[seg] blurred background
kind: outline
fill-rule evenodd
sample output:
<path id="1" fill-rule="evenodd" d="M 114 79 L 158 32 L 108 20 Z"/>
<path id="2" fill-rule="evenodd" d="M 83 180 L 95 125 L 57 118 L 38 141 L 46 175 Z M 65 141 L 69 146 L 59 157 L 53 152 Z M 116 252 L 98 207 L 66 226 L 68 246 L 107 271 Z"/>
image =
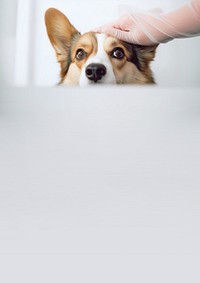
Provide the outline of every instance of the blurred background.
<path id="1" fill-rule="evenodd" d="M 1 80 L 9 84 L 21 86 L 54 86 L 59 80 L 59 69 L 53 49 L 47 37 L 44 21 L 44 12 L 50 7 L 54 7 L 64 12 L 76 28 L 81 32 L 87 31 L 97 26 L 113 20 L 118 17 L 118 4 L 130 4 L 147 10 L 152 8 L 159 7 L 166 11 L 172 10 L 188 1 L 182 0 L 169 1 L 161 0 L 153 0 L 149 1 L 145 0 L 87 0 L 83 1 L 77 0 L 12 0 L 1 0 L 0 4 L 1 48 L 0 58 L 1 74 Z M 200 86 L 200 65 L 198 64 L 200 57 L 200 37 L 177 40 L 158 46 L 156 59 L 152 66 L 158 86 Z"/>

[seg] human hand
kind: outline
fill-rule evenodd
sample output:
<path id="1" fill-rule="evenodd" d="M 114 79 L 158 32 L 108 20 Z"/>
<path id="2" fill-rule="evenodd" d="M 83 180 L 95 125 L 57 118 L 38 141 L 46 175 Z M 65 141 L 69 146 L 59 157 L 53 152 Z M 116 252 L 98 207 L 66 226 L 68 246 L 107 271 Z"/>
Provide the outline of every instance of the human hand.
<path id="1" fill-rule="evenodd" d="M 148 46 L 148 38 L 142 31 L 137 24 L 133 21 L 131 16 L 126 14 L 117 20 L 100 27 L 99 27 L 93 30 L 100 33 L 104 33 L 124 41 L 132 43 L 141 44 L 141 42 L 144 46 L 146 42 Z"/>
<path id="2" fill-rule="evenodd" d="M 118 19 L 112 22 L 100 27 L 93 30 L 100 33 L 104 33 L 130 43 L 149 46 L 150 45 L 154 45 L 159 43 L 162 41 L 166 41 L 171 39 L 170 37 L 163 33 L 156 27 L 160 25 L 161 21 L 157 14 L 152 12 L 145 13 L 127 13 Z"/>
<path id="3" fill-rule="evenodd" d="M 161 13 L 161 11 L 146 11 L 138 10 L 132 7 L 126 7 L 125 12 L 123 16 L 117 20 L 103 26 L 94 29 L 94 31 L 107 34 L 117 38 L 121 40 L 135 44 L 144 45 L 154 45 L 160 43 L 168 42 L 174 38 L 186 37 L 190 37 L 194 36 L 199 35 L 200 31 L 200 0 L 194 0 L 189 4 L 185 5 L 178 9 L 172 12 L 168 13 Z"/>

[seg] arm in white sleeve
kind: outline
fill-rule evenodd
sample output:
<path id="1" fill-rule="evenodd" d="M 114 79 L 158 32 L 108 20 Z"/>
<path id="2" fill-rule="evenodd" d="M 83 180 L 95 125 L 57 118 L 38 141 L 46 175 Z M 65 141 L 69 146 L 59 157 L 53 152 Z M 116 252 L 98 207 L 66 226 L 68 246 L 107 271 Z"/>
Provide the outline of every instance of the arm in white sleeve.
<path id="1" fill-rule="evenodd" d="M 187 37 L 191 37 L 196 36 L 200 34 L 200 0 L 194 0 L 189 3 L 172 12 L 166 13 L 157 13 L 139 10 L 129 6 L 123 6 L 123 16 L 119 19 L 111 23 L 94 30 L 96 31 L 109 34 L 122 40 L 133 43 L 144 45 L 151 45 L 169 41 L 175 38 Z"/>

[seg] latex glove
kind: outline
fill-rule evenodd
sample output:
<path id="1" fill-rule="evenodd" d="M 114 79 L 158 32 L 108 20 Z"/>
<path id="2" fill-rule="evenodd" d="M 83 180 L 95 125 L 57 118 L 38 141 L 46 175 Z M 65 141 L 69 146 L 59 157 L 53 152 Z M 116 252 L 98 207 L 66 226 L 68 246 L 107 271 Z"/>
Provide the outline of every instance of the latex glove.
<path id="1" fill-rule="evenodd" d="M 124 14 L 122 17 L 115 21 L 95 29 L 96 32 L 105 33 L 124 41 L 137 44 L 144 45 L 153 45 L 169 41 L 175 38 L 186 37 L 192 37 L 200 34 L 200 0 L 194 0 L 189 3 L 172 12 L 168 13 L 156 13 L 152 11 L 150 12 L 139 10 L 129 6 L 124 6 Z"/>

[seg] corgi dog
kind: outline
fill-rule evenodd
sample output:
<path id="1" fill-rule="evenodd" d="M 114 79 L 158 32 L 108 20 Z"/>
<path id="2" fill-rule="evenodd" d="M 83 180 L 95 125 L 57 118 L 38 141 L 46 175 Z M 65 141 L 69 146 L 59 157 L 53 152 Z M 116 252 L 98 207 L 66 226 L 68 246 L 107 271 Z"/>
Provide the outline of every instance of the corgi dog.
<path id="1" fill-rule="evenodd" d="M 143 84 L 154 83 L 153 75 L 149 65 L 154 58 L 157 46 L 142 46 L 128 43 L 117 39 L 107 35 L 93 32 L 88 32 L 81 35 L 79 31 L 73 26 L 65 15 L 55 8 L 49 8 L 45 14 L 45 22 L 48 36 L 52 45 L 55 50 L 57 59 L 60 64 L 61 69 L 60 74 L 61 78 L 59 84 L 66 85 L 77 85 L 84 86 L 100 84 Z"/>

